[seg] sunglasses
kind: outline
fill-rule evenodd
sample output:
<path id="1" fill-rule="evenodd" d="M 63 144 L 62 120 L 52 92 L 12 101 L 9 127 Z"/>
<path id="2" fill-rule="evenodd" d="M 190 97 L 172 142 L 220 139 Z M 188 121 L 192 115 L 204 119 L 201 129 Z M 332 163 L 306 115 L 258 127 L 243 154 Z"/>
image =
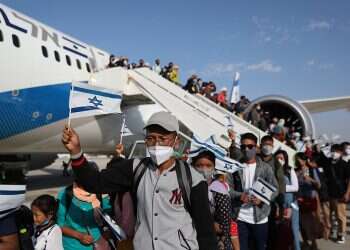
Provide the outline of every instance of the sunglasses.
<path id="1" fill-rule="evenodd" d="M 240 147 L 242 150 L 247 149 L 245 148 L 251 149 L 255 147 L 255 145 L 251 144 L 241 144 Z"/>

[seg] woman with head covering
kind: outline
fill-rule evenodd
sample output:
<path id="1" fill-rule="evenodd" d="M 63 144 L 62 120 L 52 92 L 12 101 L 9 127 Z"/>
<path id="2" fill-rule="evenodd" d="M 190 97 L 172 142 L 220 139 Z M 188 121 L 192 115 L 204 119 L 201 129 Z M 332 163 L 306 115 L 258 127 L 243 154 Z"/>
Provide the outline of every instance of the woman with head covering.
<path id="1" fill-rule="evenodd" d="M 237 226 L 235 222 L 233 222 L 231 214 L 231 202 L 230 197 L 228 191 L 229 186 L 226 182 L 226 177 L 225 172 L 215 170 L 215 156 L 212 152 L 208 151 L 203 151 L 196 156 L 192 158 L 192 164 L 206 179 L 209 186 L 209 198 L 211 210 L 215 222 L 214 224 L 217 237 L 218 241 L 218 249 L 221 250 L 232 250 L 230 249 L 238 250 L 239 246 Z"/>
<path id="2" fill-rule="evenodd" d="M 59 191 L 58 196 L 59 205 L 57 215 L 57 224 L 61 227 L 63 235 L 63 245 L 64 249 L 79 249 L 92 250 L 97 246 L 103 246 L 103 249 L 109 249 L 108 243 L 104 238 L 102 234 L 103 233 L 99 226 L 100 221 L 97 220 L 96 209 L 100 208 L 104 211 L 110 212 L 111 206 L 108 197 L 99 196 L 88 192 L 83 189 L 79 183 L 75 182 L 73 184 Z"/>

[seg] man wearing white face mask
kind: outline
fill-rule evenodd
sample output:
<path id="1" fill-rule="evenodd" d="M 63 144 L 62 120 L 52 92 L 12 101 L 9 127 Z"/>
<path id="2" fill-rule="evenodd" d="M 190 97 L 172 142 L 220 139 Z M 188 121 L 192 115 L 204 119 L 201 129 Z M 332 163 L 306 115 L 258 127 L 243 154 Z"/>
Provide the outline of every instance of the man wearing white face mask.
<path id="1" fill-rule="evenodd" d="M 341 244 L 345 243 L 346 226 L 347 222 L 346 209 L 346 204 L 350 198 L 350 169 L 347 164 L 342 158 L 342 147 L 338 144 L 334 144 L 331 148 L 331 158 L 327 158 L 321 151 L 320 165 L 324 167 L 323 168 L 325 173 L 326 179 L 330 200 L 330 206 L 331 214 L 334 210 L 336 217 L 338 223 L 337 234 L 338 235 L 337 242 Z"/>
<path id="2" fill-rule="evenodd" d="M 175 249 L 208 250 L 217 249 L 212 217 L 209 208 L 207 183 L 200 173 L 185 163 L 175 159 L 174 154 L 174 148 L 178 147 L 179 142 L 177 135 L 179 131 L 179 125 L 177 119 L 168 112 L 159 112 L 152 115 L 145 127 L 146 131 L 145 142 L 149 156 L 143 159 L 134 159 L 117 161 L 114 166 L 100 172 L 90 166 L 82 153 L 78 136 L 72 129 L 66 128 L 63 134 L 62 141 L 71 155 L 73 169 L 78 182 L 89 192 L 97 193 L 123 192 L 128 191 L 133 192 L 137 210 L 137 217 L 133 242 L 134 250 L 153 249 L 167 249 L 171 250 Z M 190 191 L 182 189 L 188 184 Z"/>
<path id="3" fill-rule="evenodd" d="M 282 166 L 279 163 L 275 162 L 275 160 L 273 156 L 274 144 L 273 138 L 269 135 L 265 135 L 261 140 L 261 145 L 260 149 L 261 153 L 261 158 L 265 163 L 269 164 L 273 171 L 275 175 L 275 177 L 278 183 L 278 186 L 279 194 L 285 193 L 285 188 L 286 186 L 284 178 L 284 174 Z"/>
<path id="4" fill-rule="evenodd" d="M 269 216 L 269 221 L 268 248 L 272 248 L 276 239 L 275 237 L 277 228 L 276 223 L 276 218 L 279 214 L 279 211 L 282 211 L 283 206 L 284 202 L 284 194 L 286 191 L 286 185 L 285 181 L 283 168 L 281 164 L 275 160 L 273 156 L 274 142 L 272 136 L 266 135 L 261 139 L 260 156 L 262 160 L 270 166 L 273 172 L 278 184 L 278 195 L 274 202 L 272 202 L 271 207 L 271 212 Z"/>
<path id="5" fill-rule="evenodd" d="M 348 142 L 344 142 L 341 144 L 343 151 L 343 155 L 342 159 L 346 162 L 348 163 L 348 167 L 350 167 L 350 143 Z"/>

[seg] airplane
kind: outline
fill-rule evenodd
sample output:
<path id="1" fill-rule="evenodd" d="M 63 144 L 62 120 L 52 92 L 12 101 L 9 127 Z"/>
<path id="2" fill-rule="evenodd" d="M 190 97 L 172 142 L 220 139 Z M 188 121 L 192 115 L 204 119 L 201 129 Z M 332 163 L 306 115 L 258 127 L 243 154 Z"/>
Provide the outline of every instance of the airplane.
<path id="1" fill-rule="evenodd" d="M 83 42 L 4 5 L 0 3 L 0 115 L 0 168 L 15 167 L 30 169 L 41 168 L 48 165 L 57 157 L 57 153 L 65 152 L 61 142 L 61 134 L 68 117 L 68 101 L 71 82 L 83 82 L 90 84 L 99 79 L 99 75 L 110 70 L 105 68 L 109 61 L 110 53 Z M 123 142 L 128 145 L 129 151 L 135 154 L 142 150 L 144 133 L 143 127 L 148 118 L 155 112 L 166 109 L 145 93 L 129 85 L 118 86 L 118 81 L 127 82 L 129 78 L 125 69 L 114 69 L 113 73 L 120 76 L 117 80 L 104 77 L 110 82 L 109 87 L 124 89 L 122 108 L 123 112 L 127 118 L 128 135 Z M 299 102 L 284 96 L 268 95 L 252 101 L 246 112 L 250 112 L 255 104 L 261 104 L 264 109 L 277 116 L 287 114 L 296 124 L 304 135 L 315 136 L 315 127 L 310 113 L 320 112 L 346 108 L 350 110 L 350 96 Z M 72 125 L 80 135 L 85 152 L 100 154 L 113 152 L 115 144 L 119 142 L 122 119 L 121 113 L 99 116 L 74 119 Z M 190 135 L 185 126 L 182 126 L 183 136 Z"/>

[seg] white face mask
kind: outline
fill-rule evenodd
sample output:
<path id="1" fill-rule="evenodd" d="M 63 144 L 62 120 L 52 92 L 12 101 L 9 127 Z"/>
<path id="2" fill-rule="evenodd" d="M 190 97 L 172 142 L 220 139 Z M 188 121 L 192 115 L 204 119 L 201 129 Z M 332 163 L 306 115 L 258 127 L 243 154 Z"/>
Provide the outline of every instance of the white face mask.
<path id="1" fill-rule="evenodd" d="M 332 152 L 331 157 L 334 159 L 332 160 L 336 160 L 340 158 L 341 157 L 340 153 L 336 152 Z"/>
<path id="2" fill-rule="evenodd" d="M 273 151 L 273 147 L 269 145 L 263 145 L 262 148 L 262 153 L 266 156 L 271 155 Z"/>
<path id="3" fill-rule="evenodd" d="M 285 165 L 285 161 L 281 159 L 278 159 L 278 162 L 282 165 L 280 166 L 284 166 Z"/>
<path id="4" fill-rule="evenodd" d="M 345 149 L 345 152 L 347 156 L 350 156 L 350 147 L 349 147 Z"/>
<path id="5" fill-rule="evenodd" d="M 153 146 L 147 147 L 148 152 L 150 156 L 154 163 L 158 166 L 160 165 L 171 158 L 173 156 L 174 152 L 173 147 L 167 146 L 161 146 L 155 145 L 157 146 Z"/>
<path id="6" fill-rule="evenodd" d="M 206 180 L 208 180 L 212 178 L 213 176 L 213 172 L 214 174 L 215 169 L 197 169 L 197 171 L 201 173 Z"/>

